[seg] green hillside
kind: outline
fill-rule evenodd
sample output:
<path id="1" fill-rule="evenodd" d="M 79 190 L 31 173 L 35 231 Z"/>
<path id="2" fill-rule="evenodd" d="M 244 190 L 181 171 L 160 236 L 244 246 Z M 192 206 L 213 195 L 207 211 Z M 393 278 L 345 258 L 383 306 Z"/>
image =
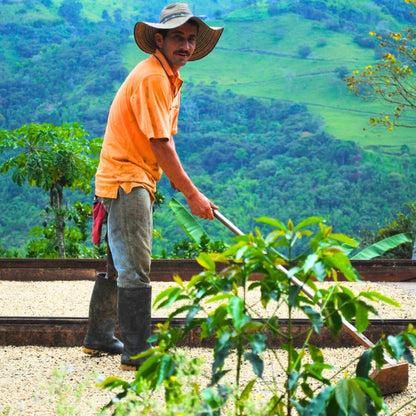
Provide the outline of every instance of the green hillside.
<path id="1" fill-rule="evenodd" d="M 389 132 L 381 129 L 375 130 L 369 129 L 368 118 L 384 110 L 382 104 L 365 102 L 350 94 L 337 69 L 347 70 L 349 74 L 356 69 L 360 70 L 375 62 L 375 55 L 372 49 L 360 47 L 354 40 L 356 35 L 369 36 L 367 32 L 376 26 L 384 25 L 392 30 L 400 28 L 404 23 L 398 22 L 373 2 L 368 2 L 364 5 L 359 1 L 361 11 L 368 7 L 368 14 L 372 13 L 373 27 L 371 22 L 361 24 L 354 31 L 348 32 L 328 30 L 329 20 L 320 21 L 303 18 L 299 14 L 285 13 L 271 17 L 266 14 L 266 6 L 259 8 L 248 8 L 231 13 L 222 20 L 209 22 L 211 24 L 225 27 L 224 34 L 215 52 L 203 60 L 193 63 L 182 70 L 182 74 L 185 80 L 198 84 L 215 85 L 221 92 L 229 89 L 236 93 L 259 98 L 288 100 L 306 104 L 311 112 L 321 117 L 324 129 L 339 139 L 357 141 L 361 146 L 373 145 L 400 146 L 404 144 L 408 145 L 412 152 L 416 151 L 414 136 L 411 130 L 404 130 Z M 126 67 L 131 68 L 143 57 L 131 37 L 123 54 Z M 298 49 L 305 46 L 309 47 L 311 51 L 307 58 L 299 57 Z"/>
<path id="2" fill-rule="evenodd" d="M 370 30 L 399 30 L 409 23 L 403 18 L 400 22 L 392 16 L 386 4 L 398 9 L 403 7 L 404 2 L 399 0 L 391 2 L 375 1 L 307 1 L 300 3 L 293 0 L 280 1 L 194 1 L 189 3 L 195 12 L 209 16 L 210 24 L 224 26 L 225 32 L 217 48 L 209 57 L 186 67 L 182 70 L 185 80 L 208 85 L 215 84 L 220 91 L 231 90 L 236 93 L 259 98 L 289 100 L 307 105 L 308 110 L 321 117 L 324 129 L 336 137 L 345 140 L 353 140 L 364 146 L 378 144 L 398 146 L 405 144 L 414 152 L 413 133 L 407 129 L 394 132 L 363 130 L 370 115 L 376 115 L 385 108 L 380 104 L 366 103 L 351 95 L 342 79 L 342 74 L 350 73 L 376 61 L 374 49 L 361 47 L 354 39 L 367 37 Z M 43 32 L 52 26 L 57 28 L 58 45 L 63 46 L 62 42 L 69 36 L 88 39 L 82 31 L 78 33 L 70 28 L 77 23 L 71 13 L 97 25 L 97 32 L 111 21 L 113 34 L 121 38 L 114 46 L 109 43 L 108 48 L 122 48 L 113 52 L 122 53 L 122 62 L 128 71 L 145 55 L 140 53 L 131 34 L 134 23 L 138 20 L 156 20 L 160 10 L 166 2 L 162 0 L 151 2 L 125 0 L 118 2 L 109 0 L 79 1 L 70 0 L 60 1 L 45 0 L 41 2 L 8 0 L 1 3 L 0 18 L 3 24 L 2 50 L 5 58 L 0 65 L 0 72 L 13 74 L 13 66 L 22 64 L 22 58 L 30 58 L 32 49 L 34 57 L 43 46 L 35 41 L 36 35 L 29 38 L 21 37 L 17 26 L 22 26 L 29 34 L 36 33 L 36 27 L 46 26 Z M 97 94 L 84 97 L 85 93 L 79 91 L 68 98 L 75 102 L 81 96 L 87 107 L 95 106 Z M 102 111 L 108 108 L 112 96 L 122 77 L 108 89 Z M 100 118 L 101 130 L 94 124 L 92 130 L 97 134 L 104 129 L 105 119 L 103 114 Z M 92 66 L 92 76 L 102 76 L 99 66 Z M 82 110 L 68 112 L 67 117 L 82 116 Z M 308 56 L 301 57 L 299 50 L 303 48 L 309 50 Z M 274 16 L 268 12 L 274 3 Z M 249 2 L 257 5 L 244 8 Z M 46 45 L 55 43 L 44 39 Z M 86 119 L 81 120 L 88 127 Z"/>
<path id="3" fill-rule="evenodd" d="M 221 206 L 244 230 L 255 227 L 254 217 L 265 215 L 275 216 L 283 221 L 322 214 L 341 231 L 356 234 L 363 230 L 376 229 L 393 217 L 414 194 L 416 171 L 414 158 L 416 151 L 411 128 L 392 131 L 366 129 L 368 117 L 384 110 L 381 104 L 364 102 L 350 94 L 342 77 L 375 61 L 376 52 L 369 43 L 369 30 L 398 30 L 409 24 L 406 6 L 402 0 L 378 0 L 363 2 L 359 0 L 201 1 L 189 2 L 195 13 L 208 16 L 208 24 L 226 27 L 216 50 L 203 60 L 190 63 L 180 71 L 184 80 L 180 126 L 177 142 L 184 164 L 202 190 Z M 145 55 L 137 47 L 132 36 L 133 25 L 138 20 L 155 20 L 166 1 L 156 0 L 152 2 L 125 0 L 54 1 L 50 0 L 0 0 L 0 129 L 12 129 L 31 122 L 42 123 L 81 122 L 92 137 L 103 135 L 109 107 L 115 91 L 126 75 Z M 0 247 L 24 247 L 29 230 L 40 221 L 37 212 L 45 206 L 47 197 L 27 187 L 20 189 L 10 184 L 10 178 L 1 176 L 2 196 L 0 203 Z M 157 212 L 155 224 L 163 230 L 164 240 L 155 242 L 156 251 L 167 250 L 171 239 L 181 235 L 165 207 Z M 228 234 L 216 224 L 209 224 L 213 234 L 224 237 Z M 168 197 L 174 194 L 163 180 L 159 189 Z M 28 215 L 10 217 L 10 213 L 23 211 Z M 90 202 L 93 196 L 72 196 Z M 402 145 L 407 145 L 409 152 L 402 153 Z"/>

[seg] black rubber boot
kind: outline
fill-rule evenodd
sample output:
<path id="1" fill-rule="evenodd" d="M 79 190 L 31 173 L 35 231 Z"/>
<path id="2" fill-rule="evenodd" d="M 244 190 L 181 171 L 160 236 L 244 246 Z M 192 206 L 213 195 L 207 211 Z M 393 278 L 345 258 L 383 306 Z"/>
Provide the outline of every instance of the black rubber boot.
<path id="1" fill-rule="evenodd" d="M 124 347 L 121 358 L 121 369 L 133 371 L 137 369 L 145 359 L 132 359 L 131 357 L 147 350 L 152 346 L 147 341 L 151 334 L 151 285 L 134 288 L 118 288 L 118 307 L 119 325 Z"/>
<path id="2" fill-rule="evenodd" d="M 92 294 L 89 309 L 88 331 L 84 341 L 83 348 L 84 353 L 91 355 L 98 355 L 103 353 L 112 354 L 121 354 L 123 350 L 123 343 L 114 336 L 114 332 L 117 319 L 117 284 L 116 280 L 107 279 L 107 273 L 98 273 Z"/>

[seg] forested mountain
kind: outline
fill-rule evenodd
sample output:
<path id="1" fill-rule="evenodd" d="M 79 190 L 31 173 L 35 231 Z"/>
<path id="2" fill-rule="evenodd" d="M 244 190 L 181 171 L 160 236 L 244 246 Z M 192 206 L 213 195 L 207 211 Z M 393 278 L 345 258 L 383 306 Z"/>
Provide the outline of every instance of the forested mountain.
<path id="1" fill-rule="evenodd" d="M 197 184 L 243 229 L 253 229 L 255 217 L 266 215 L 285 221 L 290 218 L 296 221 L 311 215 L 323 215 L 340 231 L 356 235 L 361 231 L 380 227 L 414 197 L 415 182 L 414 144 L 409 131 L 381 137 L 361 130 L 370 114 L 378 112 L 379 107 L 371 103 L 366 106 L 348 92 L 342 80 L 346 73 L 375 60 L 377 52 L 367 34 L 369 30 L 395 30 L 410 24 L 409 8 L 402 0 L 352 1 L 317 1 L 313 0 L 225 1 L 189 1 L 195 14 L 206 15 L 210 24 L 225 26 L 226 30 L 216 50 L 204 60 L 187 65 L 183 70 L 184 83 L 179 134 L 176 140 L 183 162 Z M 126 0 L 115 3 L 104 0 L 85 1 L 69 0 L 0 0 L 0 128 L 10 130 L 29 123 L 81 122 L 92 137 L 103 136 L 109 106 L 115 91 L 134 64 L 144 57 L 132 40 L 132 28 L 136 20 L 155 20 L 166 1 L 147 2 Z M 0 247 L 23 247 L 29 230 L 40 221 L 38 214 L 48 197 L 36 190 L 12 186 L 9 176 L 1 176 Z M 156 252 L 181 236 L 167 208 L 157 209 L 155 226 L 162 231 L 164 239 L 155 243 Z M 216 223 L 206 225 L 212 236 L 225 238 L 229 234 Z M 160 189 L 167 199 L 173 193 L 163 180 Z M 66 196 L 91 201 L 92 195 Z M 384 154 L 386 144 L 394 155 Z"/>
<path id="2" fill-rule="evenodd" d="M 336 139 L 325 132 L 318 118 L 307 112 L 305 107 L 296 103 L 276 101 L 263 102 L 252 98 L 234 95 L 230 92 L 221 95 L 214 88 L 188 87 L 186 104 L 192 106 L 193 112 L 185 111 L 183 123 L 192 134 L 191 140 L 185 132 L 177 136 L 177 147 L 188 170 L 197 183 L 223 210 L 226 215 L 244 230 L 252 230 L 258 225 L 254 219 L 263 216 L 298 222 L 312 215 L 323 216 L 339 232 L 344 232 L 357 237 L 361 235 L 362 231 L 381 228 L 396 213 L 402 210 L 404 202 L 413 200 L 416 181 L 416 160 L 407 153 L 389 158 L 376 149 L 372 151 L 364 150 L 354 142 Z M 169 236 L 179 232 L 177 225 L 171 221 L 166 209 L 162 213 L 156 212 L 156 227 Z M 216 223 L 210 224 L 204 223 L 208 230 L 212 230 L 212 235 L 230 236 L 229 232 Z M 165 194 L 170 195 L 166 184 L 162 189 Z M 207 107 L 212 108 L 209 114 L 202 110 Z"/>

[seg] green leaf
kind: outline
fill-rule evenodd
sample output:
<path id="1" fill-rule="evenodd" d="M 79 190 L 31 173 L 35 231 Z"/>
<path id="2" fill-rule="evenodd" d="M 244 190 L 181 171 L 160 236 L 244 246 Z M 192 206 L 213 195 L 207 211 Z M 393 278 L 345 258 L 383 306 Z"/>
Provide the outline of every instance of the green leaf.
<path id="1" fill-rule="evenodd" d="M 262 376 L 264 369 L 264 363 L 263 361 L 258 354 L 251 353 L 247 353 L 246 352 L 245 357 L 251 364 L 253 369 L 253 371 L 258 377 L 262 377 Z"/>
<path id="2" fill-rule="evenodd" d="M 175 364 L 171 356 L 167 355 L 163 355 L 162 358 L 159 363 L 158 374 L 157 373 L 156 385 L 160 385 L 164 382 L 163 381 L 168 379 L 173 373 L 174 367 L 175 369 Z"/>
<path id="3" fill-rule="evenodd" d="M 297 299 L 300 292 L 302 288 L 301 287 L 297 285 L 291 284 L 289 288 L 289 295 L 288 299 L 289 303 L 290 306 L 295 307 L 297 303 Z"/>
<path id="4" fill-rule="evenodd" d="M 376 361 L 377 368 L 381 368 L 384 364 L 384 353 L 383 346 L 379 343 L 372 347 L 372 350 L 375 363 Z"/>
<path id="5" fill-rule="evenodd" d="M 320 330 L 323 326 L 323 321 L 321 316 L 320 313 L 315 310 L 309 306 L 303 306 L 302 308 L 305 314 L 308 316 L 312 323 L 314 330 L 317 334 L 320 334 Z"/>
<path id="6" fill-rule="evenodd" d="M 356 309 L 354 299 L 354 295 L 352 299 L 348 294 L 344 292 L 342 292 L 334 294 L 334 298 L 335 298 L 339 309 L 344 317 L 349 321 L 353 319 L 355 317 L 356 313 Z"/>
<path id="7" fill-rule="evenodd" d="M 148 358 L 138 369 L 135 375 L 136 379 L 142 378 L 148 381 L 150 386 L 153 388 L 156 387 L 156 383 L 158 379 L 158 373 L 160 366 L 161 361 L 165 355 L 159 353 L 155 353 Z"/>
<path id="8" fill-rule="evenodd" d="M 360 386 L 361 390 L 367 394 L 378 412 L 382 410 L 386 411 L 388 415 L 388 410 L 383 400 L 383 397 L 380 390 L 378 386 L 372 379 L 368 378 L 355 378 L 355 382 Z"/>
<path id="9" fill-rule="evenodd" d="M 318 223 L 322 223 L 324 222 L 323 218 L 314 216 L 307 218 L 299 223 L 293 230 L 297 232 L 305 228 L 315 224 Z"/>
<path id="10" fill-rule="evenodd" d="M 182 279 L 179 275 L 175 274 L 173 277 L 173 279 L 183 290 L 184 288 L 184 283 Z"/>
<path id="11" fill-rule="evenodd" d="M 186 317 L 186 321 L 185 321 L 187 326 L 194 320 L 195 316 L 198 312 L 202 310 L 202 307 L 198 304 L 192 304 L 188 309 L 189 311 Z"/>
<path id="12" fill-rule="evenodd" d="M 355 326 L 357 330 L 358 333 L 361 333 L 367 329 L 369 324 L 368 315 L 368 309 L 364 302 L 357 302 L 355 303 L 356 307 L 356 319 Z"/>
<path id="13" fill-rule="evenodd" d="M 320 261 L 319 261 L 312 266 L 312 270 L 315 274 L 315 275 L 318 280 L 319 281 L 323 282 L 326 277 L 327 274 L 326 271 L 324 264 Z"/>
<path id="14" fill-rule="evenodd" d="M 336 400 L 339 406 L 346 416 L 350 413 L 348 411 L 349 405 L 349 391 L 347 379 L 343 378 L 337 384 L 335 388 L 335 392 Z"/>
<path id="15" fill-rule="evenodd" d="M 172 305 L 180 296 L 183 292 L 182 288 L 178 287 L 173 287 L 167 289 L 163 291 L 155 298 L 154 303 L 154 304 L 158 310 L 164 307 L 168 307 Z"/>
<path id="16" fill-rule="evenodd" d="M 112 390 L 121 386 L 122 387 L 127 388 L 131 385 L 126 381 L 114 376 L 109 376 L 104 380 L 100 383 L 97 384 L 98 387 L 107 389 Z"/>
<path id="17" fill-rule="evenodd" d="M 350 259 L 355 260 L 368 260 L 383 255 L 385 252 L 405 243 L 411 243 L 412 239 L 407 235 L 402 233 L 389 237 L 370 246 L 364 249 L 355 255 Z"/>
<path id="18" fill-rule="evenodd" d="M 359 296 L 365 297 L 371 300 L 378 300 L 387 304 L 400 308 L 400 304 L 389 297 L 386 296 L 378 292 L 374 291 L 362 291 L 364 292 L 360 292 Z"/>
<path id="19" fill-rule="evenodd" d="M 363 378 L 367 378 L 369 377 L 369 373 L 371 369 L 371 365 L 373 357 L 373 353 L 370 349 L 366 349 L 362 355 L 361 355 L 357 364 L 356 372 L 357 376 Z"/>
<path id="20" fill-rule="evenodd" d="M 336 310 L 332 301 L 328 301 L 326 305 L 322 312 L 325 317 L 325 323 L 328 328 L 333 335 L 337 336 L 340 331 L 342 327 L 342 319 L 340 315 L 337 310 Z"/>
<path id="21" fill-rule="evenodd" d="M 394 358 L 399 359 L 402 357 L 406 350 L 406 347 L 405 342 L 402 336 L 401 335 L 393 336 L 389 335 L 387 338 L 388 343 L 392 350 L 394 354 Z"/>
<path id="22" fill-rule="evenodd" d="M 257 354 L 262 353 L 265 349 L 267 337 L 265 334 L 254 334 L 254 336 L 250 336 L 250 343 L 252 350 L 253 353 Z M 244 326 L 245 330 L 247 326 Z"/>
<path id="23" fill-rule="evenodd" d="M 304 382 L 300 384 L 302 385 L 301 386 L 302 390 L 306 396 L 307 397 L 312 398 L 314 396 L 314 392 L 308 382 Z"/>
<path id="24" fill-rule="evenodd" d="M 308 345 L 307 347 L 313 361 L 313 362 L 318 363 L 324 363 L 324 357 L 322 352 L 321 349 L 313 345 L 309 344 Z"/>
<path id="25" fill-rule="evenodd" d="M 340 252 L 341 253 L 335 253 L 334 255 L 326 257 L 323 260 L 327 266 L 340 271 L 349 281 L 357 281 L 357 276 L 352 266 L 349 258 L 345 254 Z"/>
<path id="26" fill-rule="evenodd" d="M 206 253 L 200 253 L 196 259 L 199 265 L 200 264 L 205 270 L 215 271 L 215 263 L 210 254 Z"/>
<path id="27" fill-rule="evenodd" d="M 244 324 L 243 328 L 244 333 L 248 334 L 251 333 L 259 331 L 264 327 L 264 324 L 260 322 L 256 322 L 256 321 L 251 320 Z M 261 336 L 263 335 L 257 334 L 255 334 Z"/>
<path id="28" fill-rule="evenodd" d="M 209 318 L 212 318 L 209 320 L 207 320 L 207 324 L 208 324 L 215 329 L 223 327 L 227 322 L 226 318 L 227 316 L 227 308 L 225 305 L 221 305 L 215 309 L 212 314 Z"/>
<path id="29" fill-rule="evenodd" d="M 196 304 L 191 304 L 193 305 L 183 305 L 185 306 L 175 308 L 174 311 L 169 314 L 169 322 L 170 320 L 171 322 L 174 317 L 183 313 L 188 312 L 186 318 L 186 325 L 189 325 L 193 319 L 196 314 L 201 310 L 200 306 Z"/>
<path id="30" fill-rule="evenodd" d="M 254 219 L 258 222 L 260 222 L 266 224 L 283 231 L 286 232 L 287 232 L 287 228 L 286 227 L 281 221 L 267 217 L 261 217 Z"/>
<path id="31" fill-rule="evenodd" d="M 409 332 L 411 331 L 409 329 L 405 334 L 407 338 L 409 343 L 414 347 L 416 347 L 416 335 L 415 335 Z"/>
<path id="32" fill-rule="evenodd" d="M 406 347 L 405 352 L 403 354 L 403 358 L 410 363 L 410 364 L 415 365 L 415 363 L 413 355 L 410 349 Z"/>
<path id="33" fill-rule="evenodd" d="M 173 198 L 168 202 L 168 205 L 172 210 L 179 224 L 184 230 L 188 236 L 198 244 L 199 244 L 203 235 L 208 235 L 202 226 L 198 221 L 180 202 Z"/>
<path id="34" fill-rule="evenodd" d="M 349 403 L 350 407 L 359 415 L 366 415 L 366 399 L 365 394 L 362 390 L 360 386 L 355 379 L 348 379 L 349 395 Z"/>
<path id="35" fill-rule="evenodd" d="M 232 347 L 230 342 L 231 336 L 231 332 L 223 332 L 218 339 L 214 348 L 214 361 L 212 367 L 214 372 L 219 368 L 221 369 L 223 366 L 226 358 L 230 353 L 231 347 Z"/>
<path id="36" fill-rule="evenodd" d="M 225 299 L 227 300 L 233 297 L 234 296 L 230 293 L 223 293 L 213 296 L 204 302 L 208 303 L 206 304 L 210 303 L 217 302 L 221 301 Z"/>
<path id="37" fill-rule="evenodd" d="M 308 273 L 313 267 L 316 263 L 318 261 L 319 257 L 317 253 L 313 253 L 309 255 L 308 255 L 304 262 L 303 267 L 303 269 L 304 273 Z"/>
<path id="38" fill-rule="evenodd" d="M 334 371 L 335 369 L 334 367 L 328 364 L 316 362 L 316 363 L 311 364 L 305 363 L 304 366 L 304 373 L 308 373 L 308 377 L 314 378 L 327 385 L 331 384 L 330 380 L 326 379 L 323 375 L 323 371 L 329 370 Z"/>
<path id="39" fill-rule="evenodd" d="M 249 399 L 250 395 L 255 384 L 257 380 L 256 378 L 251 380 L 250 380 L 245 387 L 242 392 L 239 399 L 241 400 L 245 400 Z"/>
<path id="40" fill-rule="evenodd" d="M 316 416 L 327 415 L 326 410 L 330 399 L 334 394 L 335 386 L 329 386 L 322 391 L 313 399 L 307 404 L 302 414 L 304 416 Z"/>
<path id="41" fill-rule="evenodd" d="M 234 325 L 237 329 L 241 329 L 242 325 L 245 323 L 244 316 L 244 300 L 237 296 L 234 296 L 234 297 L 230 299 L 228 310 L 233 320 Z"/>
<path id="42" fill-rule="evenodd" d="M 289 391 L 294 391 L 301 376 L 298 372 L 294 371 L 292 371 L 288 376 L 287 383 L 288 381 L 288 387 Z"/>
<path id="43" fill-rule="evenodd" d="M 334 233 L 335 234 L 330 234 L 330 238 L 334 240 L 338 241 L 349 246 L 350 247 L 357 247 L 357 242 L 353 239 L 349 237 L 344 234 L 340 234 Z"/>

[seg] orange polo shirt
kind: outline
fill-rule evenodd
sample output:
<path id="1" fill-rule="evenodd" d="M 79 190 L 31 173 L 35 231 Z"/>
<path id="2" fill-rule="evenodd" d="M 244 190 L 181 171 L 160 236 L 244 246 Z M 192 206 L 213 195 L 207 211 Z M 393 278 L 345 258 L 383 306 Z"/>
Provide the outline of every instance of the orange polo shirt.
<path id="1" fill-rule="evenodd" d="M 151 147 L 150 139 L 170 138 L 177 133 L 177 126 L 180 101 L 180 88 L 182 84 L 179 73 L 175 74 L 162 54 L 157 50 L 156 53 L 138 64 L 128 76 L 118 91 L 111 106 L 110 110 L 98 168 L 95 178 L 95 192 L 98 197 L 116 198 L 120 185 L 127 194 L 135 187 L 140 186 L 148 190 L 153 198 L 157 183 L 160 179 L 162 173 Z"/>

